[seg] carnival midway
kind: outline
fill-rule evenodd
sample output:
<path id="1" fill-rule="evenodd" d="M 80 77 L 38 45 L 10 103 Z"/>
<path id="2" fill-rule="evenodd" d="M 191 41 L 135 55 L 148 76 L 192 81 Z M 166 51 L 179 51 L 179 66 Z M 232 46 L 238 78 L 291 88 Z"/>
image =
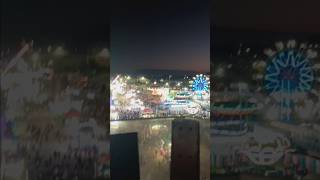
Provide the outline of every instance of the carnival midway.
<path id="1" fill-rule="evenodd" d="M 111 77 L 110 88 L 111 92 L 110 101 L 110 115 L 111 119 L 110 126 L 110 134 L 119 134 L 123 133 L 134 132 L 138 135 L 139 158 L 141 180 L 151 179 L 156 180 L 170 179 L 171 148 L 172 142 L 172 122 L 178 119 L 198 121 L 200 126 L 199 130 L 200 134 L 200 150 L 201 154 L 200 163 L 200 179 L 206 179 L 210 178 L 210 143 L 209 139 L 210 109 L 210 80 L 209 75 L 198 73 L 191 74 L 171 75 L 178 73 L 170 72 L 170 74 L 159 74 L 155 77 L 146 73 L 138 75 L 120 74 Z"/>
<path id="2" fill-rule="evenodd" d="M 7 49 L 1 51 L 1 154 L 1 180 L 10 180 L 75 179 L 108 179 L 109 173 L 109 142 L 108 137 L 109 127 L 106 121 L 108 116 L 107 109 L 106 87 L 107 77 L 105 72 L 108 67 L 109 53 L 108 48 L 93 48 L 92 53 L 82 54 L 74 50 L 57 45 L 35 48 L 33 41 L 29 42 L 23 41 L 18 51 Z"/>
<path id="3" fill-rule="evenodd" d="M 237 69 L 250 78 L 245 81 L 237 82 L 226 80 L 233 68 L 233 63 L 216 62 L 213 76 L 215 84 L 211 109 L 212 168 L 213 175 L 229 175 L 241 173 L 250 174 L 258 180 L 260 176 L 276 178 L 290 177 L 294 179 L 319 179 L 320 171 L 320 92 L 319 88 L 320 78 L 319 74 L 320 62 L 318 55 L 320 49 L 319 44 L 300 43 L 294 40 L 276 42 L 274 47 L 267 48 L 260 54 L 240 43 L 239 49 L 234 58 L 245 64 Z"/>
<path id="4" fill-rule="evenodd" d="M 210 80 L 208 76 L 203 74 L 198 74 L 193 77 L 186 75 L 182 78 L 178 78 L 176 79 L 170 75 L 157 79 L 150 78 L 143 76 L 139 76 L 133 77 L 129 75 L 118 75 L 111 80 L 111 93 L 110 102 L 111 120 L 132 120 L 154 118 L 178 117 L 182 116 L 195 117 L 205 119 L 209 119 L 210 109 Z"/>

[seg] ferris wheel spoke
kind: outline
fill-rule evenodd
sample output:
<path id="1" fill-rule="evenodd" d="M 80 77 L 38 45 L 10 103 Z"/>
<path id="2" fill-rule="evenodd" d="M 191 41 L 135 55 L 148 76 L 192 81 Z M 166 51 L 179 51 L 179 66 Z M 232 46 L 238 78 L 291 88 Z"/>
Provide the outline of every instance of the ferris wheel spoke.
<path id="1" fill-rule="evenodd" d="M 309 74 L 313 73 L 312 69 L 310 68 L 301 68 L 299 71 L 299 73 L 304 74 L 308 74 L 309 72 Z"/>
<path id="2" fill-rule="evenodd" d="M 310 83 L 306 82 L 301 82 L 300 84 L 303 90 L 307 90 L 311 89 L 311 87 Z"/>
<path id="3" fill-rule="evenodd" d="M 275 76 L 266 76 L 265 78 L 268 83 L 277 83 L 278 85 L 279 82 L 276 78 Z"/>
<path id="4" fill-rule="evenodd" d="M 270 66 L 270 70 L 273 70 L 275 74 L 276 73 L 280 73 L 280 69 L 279 65 L 277 61 L 274 60 L 276 60 L 275 58 L 272 62 L 272 66 Z"/>
<path id="5" fill-rule="evenodd" d="M 297 55 L 295 51 L 292 50 L 288 52 L 288 61 L 289 61 L 288 65 L 290 65 L 290 61 L 291 63 L 296 61 L 297 59 Z"/>
<path id="6" fill-rule="evenodd" d="M 305 58 L 301 61 L 297 61 L 297 67 L 301 67 L 304 68 L 308 67 L 308 63 L 309 64 L 307 59 Z"/>
<path id="7" fill-rule="evenodd" d="M 286 53 L 282 53 L 278 56 L 280 57 L 275 58 L 275 63 L 279 64 L 281 67 L 287 67 L 288 65 L 288 56 L 287 58 L 288 55 Z"/>
<path id="8" fill-rule="evenodd" d="M 299 79 L 301 83 L 302 82 L 306 82 L 311 83 L 314 79 L 314 77 L 310 74 L 303 74 L 305 75 L 301 75 Z"/>

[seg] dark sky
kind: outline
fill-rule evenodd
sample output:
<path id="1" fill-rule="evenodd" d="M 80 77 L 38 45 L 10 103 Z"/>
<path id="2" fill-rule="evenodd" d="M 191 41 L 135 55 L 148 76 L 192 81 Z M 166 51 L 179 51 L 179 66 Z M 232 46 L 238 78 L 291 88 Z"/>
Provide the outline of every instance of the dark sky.
<path id="1" fill-rule="evenodd" d="M 320 20 L 319 22 L 320 13 L 319 9 L 320 5 L 320 1 L 312 0 L 308 1 L 274 0 L 241 0 L 237 1 L 231 0 L 216 0 L 212 2 L 211 19 L 212 26 L 213 26 L 211 39 L 212 44 L 211 48 L 214 57 L 228 54 L 236 52 L 240 43 L 260 51 L 264 48 L 268 47 L 272 47 L 274 42 L 281 40 L 295 39 L 299 42 L 308 42 L 319 41 L 320 37 Z"/>
<path id="2" fill-rule="evenodd" d="M 248 28 L 260 30 L 291 32 L 320 32 L 320 20 L 319 22 L 320 13 L 319 9 L 320 5 L 320 1 L 316 0 L 310 0 L 306 1 L 300 0 L 240 0 L 236 1 L 232 0 L 214 0 L 212 3 L 211 19 L 213 24 L 220 27 L 243 28 Z"/>
<path id="3" fill-rule="evenodd" d="M 259 57 L 264 55 L 263 50 L 266 48 L 274 48 L 274 43 L 278 41 L 286 41 L 290 39 L 295 39 L 299 43 L 307 42 L 308 43 L 320 43 L 320 20 L 319 22 L 320 13 L 319 9 L 320 5 L 320 1 L 313 1 L 265 0 L 216 0 L 212 2 L 211 20 L 212 26 L 211 47 L 213 67 L 224 66 L 228 64 L 233 64 L 231 68 L 226 70 L 227 77 L 223 79 L 226 82 L 233 82 L 246 81 L 252 77 L 252 63 L 255 59 L 253 57 L 255 53 Z M 242 53 L 239 57 L 237 55 L 241 42 L 242 46 Z M 244 53 L 244 50 L 249 47 L 252 50 L 248 53 Z M 215 69 L 210 70 L 213 74 Z"/>
<path id="4" fill-rule="evenodd" d="M 108 44 L 111 37 L 112 64 L 110 69 L 115 72 L 149 68 L 162 69 L 174 69 L 204 71 L 209 71 L 210 41 L 210 15 L 208 1 L 180 0 L 173 1 L 169 0 L 123 0 L 105 1 L 101 0 L 83 1 L 70 0 L 66 1 L 58 0 L 45 1 L 41 0 L 30 0 L 26 1 L 16 0 L 1 0 L 1 45 L 5 47 L 17 44 L 22 37 L 35 40 L 36 45 L 62 42 L 71 47 L 86 48 L 96 44 Z M 282 32 L 299 33 L 303 32 L 314 33 L 320 32 L 319 10 L 320 2 L 316 0 L 305 1 L 253 0 L 213 0 L 211 8 L 211 22 L 215 28 L 221 30 L 219 37 L 215 39 L 215 44 L 227 44 L 236 41 L 232 37 L 245 37 L 249 41 L 251 37 L 225 33 L 223 29 L 236 32 L 246 31 L 271 32 L 277 33 Z M 268 35 L 262 34 L 252 37 L 252 39 L 264 38 L 268 40 Z M 110 12 L 112 16 L 112 24 L 110 30 Z"/>
<path id="5" fill-rule="evenodd" d="M 147 1 L 139 0 L 131 3 L 119 1 L 113 5 L 113 10 L 111 22 L 111 51 L 112 55 L 111 68 L 111 72 L 127 72 L 142 69 L 165 69 L 176 70 L 209 71 L 210 55 L 210 30 L 209 5 L 209 1 L 201 1 L 191 0 L 183 1 L 179 0 L 177 1 L 161 0 Z"/>
<path id="6" fill-rule="evenodd" d="M 283 41 L 285 42 L 289 40 L 294 39 L 299 43 L 320 43 L 320 33 L 312 32 L 279 32 L 265 31 L 267 30 L 262 31 L 258 31 L 250 29 L 244 29 L 222 28 L 215 28 L 212 36 L 213 42 L 213 57 L 220 56 L 228 56 L 231 54 L 235 55 L 242 43 L 243 48 L 250 47 L 253 51 L 261 54 L 265 48 L 274 48 L 274 43 L 278 41 Z"/>
<path id="7" fill-rule="evenodd" d="M 108 1 L 83 1 L 67 0 L 69 1 L 55 0 L 46 1 L 40 0 L 30 0 L 26 1 L 16 0 L 2 0 L 1 13 L 1 38 L 2 46 L 11 46 L 19 43 L 19 42 L 23 37 L 27 39 L 34 39 L 36 46 L 46 45 L 49 43 L 63 43 L 67 46 L 85 49 L 97 44 L 102 45 L 108 45 L 109 39 L 109 30 L 110 20 L 109 16 L 110 6 Z"/>

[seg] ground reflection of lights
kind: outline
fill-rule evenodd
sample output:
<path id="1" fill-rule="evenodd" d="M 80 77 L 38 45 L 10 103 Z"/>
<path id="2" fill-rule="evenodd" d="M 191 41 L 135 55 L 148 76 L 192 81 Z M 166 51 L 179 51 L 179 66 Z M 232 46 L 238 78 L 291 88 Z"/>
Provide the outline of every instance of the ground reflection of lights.
<path id="1" fill-rule="evenodd" d="M 119 128 L 121 125 L 121 121 L 111 121 L 110 124 L 111 130 L 115 130 L 119 129 Z"/>

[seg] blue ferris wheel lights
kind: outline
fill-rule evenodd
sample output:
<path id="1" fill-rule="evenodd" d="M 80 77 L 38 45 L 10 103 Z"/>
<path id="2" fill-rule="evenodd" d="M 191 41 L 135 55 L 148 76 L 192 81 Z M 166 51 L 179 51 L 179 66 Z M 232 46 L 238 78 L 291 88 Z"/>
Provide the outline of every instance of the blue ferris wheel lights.
<path id="1" fill-rule="evenodd" d="M 268 65 L 266 69 L 265 82 L 265 88 L 269 93 L 282 92 L 290 93 L 307 91 L 311 90 L 313 79 L 314 81 L 314 76 L 313 72 L 312 67 L 308 59 L 299 52 L 292 50 L 287 50 L 280 53 L 274 57 Z"/>
<path id="2" fill-rule="evenodd" d="M 299 92 L 306 92 L 311 90 L 314 79 L 314 73 L 311 64 L 309 60 L 302 52 L 291 49 L 280 52 L 273 57 L 270 62 L 267 66 L 265 74 L 265 88 L 269 94 L 276 94 L 280 95 L 280 98 L 276 98 L 280 106 L 280 116 L 281 120 L 287 122 L 291 122 L 293 118 L 293 111 L 295 104 L 293 97 L 294 93 Z"/>
<path id="3" fill-rule="evenodd" d="M 201 93 L 208 91 L 209 91 L 209 84 L 206 77 L 202 75 L 197 75 L 194 79 L 193 83 L 192 84 L 192 89 L 194 92 Z"/>

